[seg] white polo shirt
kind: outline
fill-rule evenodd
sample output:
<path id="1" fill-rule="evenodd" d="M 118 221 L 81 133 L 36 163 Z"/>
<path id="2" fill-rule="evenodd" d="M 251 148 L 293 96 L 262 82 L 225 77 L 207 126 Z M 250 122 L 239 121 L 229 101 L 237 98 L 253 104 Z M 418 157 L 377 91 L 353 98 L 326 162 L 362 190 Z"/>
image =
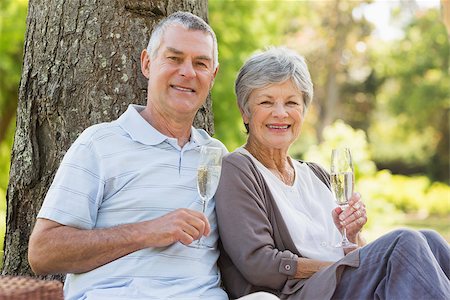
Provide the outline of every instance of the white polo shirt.
<path id="1" fill-rule="evenodd" d="M 179 208 L 188 208 L 201 211 L 201 203 L 196 186 L 196 172 L 199 156 L 199 149 L 201 145 L 209 144 L 226 149 L 218 140 L 212 138 L 203 130 L 192 128 L 190 141 L 181 149 L 176 139 L 165 136 L 152 127 L 139 113 L 144 107 L 131 104 L 125 113 L 118 119 L 112 122 L 95 125 L 85 130 L 69 149 L 64 158 L 46 197 L 38 217 L 52 220 L 61 224 L 83 229 L 106 228 L 128 223 L 133 223 L 157 218 Z M 219 255 L 217 248 L 218 235 L 215 211 L 215 199 L 210 199 L 206 213 L 212 228 L 211 234 L 207 238 L 203 237 L 201 241 L 213 248 L 190 247 L 177 243 L 167 247 L 142 249 L 84 274 L 68 274 L 65 283 L 65 299 L 200 299 L 228 299 L 226 294 L 220 287 L 220 277 L 216 262 Z"/>

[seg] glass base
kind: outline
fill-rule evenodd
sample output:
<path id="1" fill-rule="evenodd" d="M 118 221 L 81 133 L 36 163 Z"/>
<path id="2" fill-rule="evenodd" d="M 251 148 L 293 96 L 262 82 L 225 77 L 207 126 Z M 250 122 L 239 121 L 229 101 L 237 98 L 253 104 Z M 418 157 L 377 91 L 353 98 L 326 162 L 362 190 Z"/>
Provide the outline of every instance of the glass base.
<path id="1" fill-rule="evenodd" d="M 333 246 L 337 248 L 345 248 L 343 249 L 352 248 L 357 248 L 358 246 L 358 245 L 353 243 L 348 240 L 343 240 L 340 242 Z"/>
<path id="2" fill-rule="evenodd" d="M 189 245 L 187 245 L 187 247 L 201 249 L 214 249 L 216 248 L 212 246 L 205 243 L 200 239 L 193 242 Z"/>
<path id="3" fill-rule="evenodd" d="M 201 239 L 197 241 L 196 246 L 198 248 L 204 248 L 213 249 L 213 247 L 205 243 L 201 240 Z"/>

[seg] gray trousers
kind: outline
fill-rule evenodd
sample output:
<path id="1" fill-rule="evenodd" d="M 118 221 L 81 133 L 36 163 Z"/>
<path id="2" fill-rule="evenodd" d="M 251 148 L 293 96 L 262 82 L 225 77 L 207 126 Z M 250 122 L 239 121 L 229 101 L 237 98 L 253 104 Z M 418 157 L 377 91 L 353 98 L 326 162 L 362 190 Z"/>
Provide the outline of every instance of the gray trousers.
<path id="1" fill-rule="evenodd" d="M 450 246 L 438 233 L 429 230 L 415 231 L 403 229 L 389 233 L 360 249 L 360 266 L 356 268 L 345 268 L 332 299 L 380 299 L 395 300 L 450 299 Z"/>

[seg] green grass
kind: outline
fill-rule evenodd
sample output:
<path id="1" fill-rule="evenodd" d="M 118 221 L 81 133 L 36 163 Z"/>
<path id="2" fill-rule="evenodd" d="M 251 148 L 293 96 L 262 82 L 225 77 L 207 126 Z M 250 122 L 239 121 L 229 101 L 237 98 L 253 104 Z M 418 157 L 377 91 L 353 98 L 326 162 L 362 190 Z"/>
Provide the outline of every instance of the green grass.
<path id="1" fill-rule="evenodd" d="M 408 228 L 417 230 L 422 229 L 433 229 L 443 236 L 446 241 L 450 243 L 450 215 L 444 216 L 423 216 L 416 214 L 400 214 L 393 216 L 388 217 L 390 218 L 379 216 L 374 216 L 380 219 L 379 222 L 374 225 L 369 229 L 364 229 L 364 236 L 369 243 L 382 235 L 399 228 Z"/>

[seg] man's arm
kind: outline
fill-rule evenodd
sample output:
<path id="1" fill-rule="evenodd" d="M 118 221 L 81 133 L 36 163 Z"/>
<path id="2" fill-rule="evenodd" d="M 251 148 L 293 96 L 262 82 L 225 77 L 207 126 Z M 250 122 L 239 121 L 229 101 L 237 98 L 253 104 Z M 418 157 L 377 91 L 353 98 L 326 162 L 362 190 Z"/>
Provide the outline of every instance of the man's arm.
<path id="1" fill-rule="evenodd" d="M 104 229 L 85 230 L 63 225 L 47 219 L 38 219 L 30 238 L 28 253 L 28 258 L 31 268 L 36 274 L 81 273 L 89 271 L 135 251 L 150 247 L 163 247 L 178 242 L 188 245 L 202 236 L 207 236 L 210 232 L 210 226 L 208 220 L 202 213 L 187 209 L 179 209 L 156 219 L 133 224 L 127 224 Z"/>

